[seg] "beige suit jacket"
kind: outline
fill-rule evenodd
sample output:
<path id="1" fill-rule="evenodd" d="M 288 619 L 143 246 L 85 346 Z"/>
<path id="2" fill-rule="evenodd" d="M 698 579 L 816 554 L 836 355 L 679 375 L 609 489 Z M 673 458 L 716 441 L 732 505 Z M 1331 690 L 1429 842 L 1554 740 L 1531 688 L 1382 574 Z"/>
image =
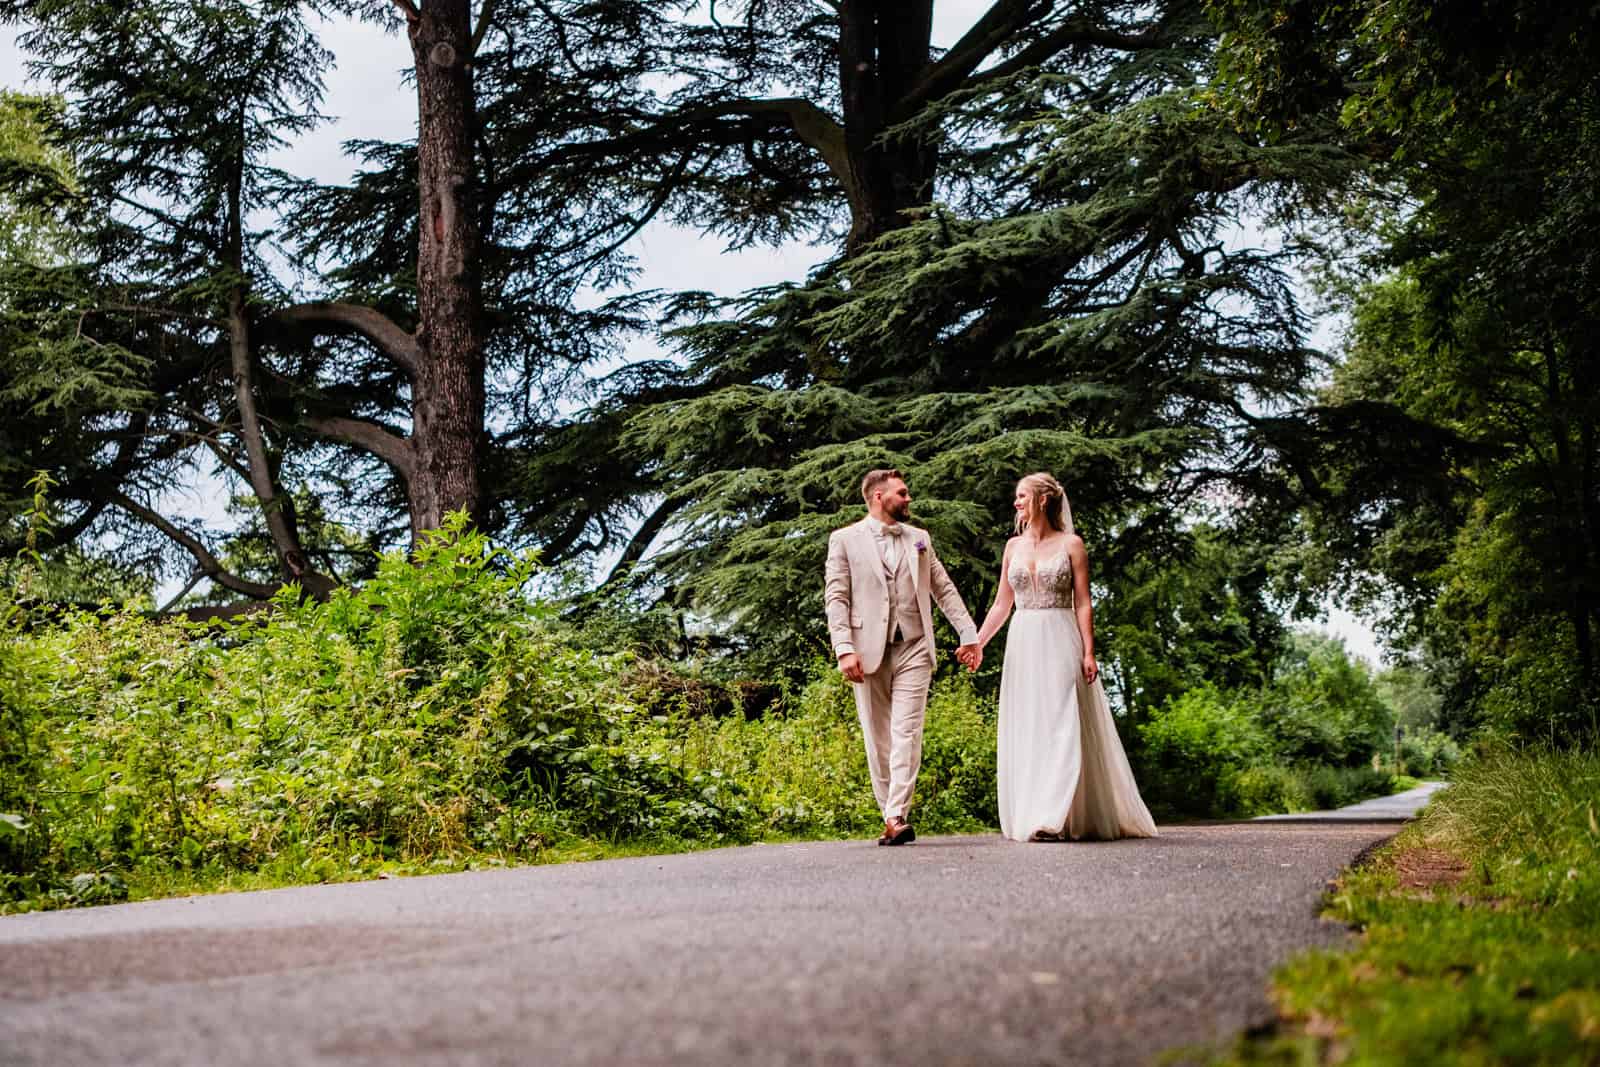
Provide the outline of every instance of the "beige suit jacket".
<path id="1" fill-rule="evenodd" d="M 831 642 L 836 657 L 852 652 L 860 656 L 865 673 L 874 673 L 883 661 L 889 630 L 889 590 L 883 562 L 870 524 L 864 519 L 830 534 L 826 567 L 824 597 Z M 927 531 L 905 524 L 902 546 L 908 560 L 914 563 L 913 578 L 930 655 L 935 655 L 930 597 L 937 601 L 941 611 L 966 642 L 976 639 L 976 629 L 962 599 L 934 551 Z"/>

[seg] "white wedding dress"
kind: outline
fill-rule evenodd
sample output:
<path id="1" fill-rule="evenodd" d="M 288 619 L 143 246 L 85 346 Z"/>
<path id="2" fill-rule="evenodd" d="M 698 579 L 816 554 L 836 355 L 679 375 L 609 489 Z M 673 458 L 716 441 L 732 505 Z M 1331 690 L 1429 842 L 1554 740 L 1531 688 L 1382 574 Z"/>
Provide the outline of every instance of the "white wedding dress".
<path id="1" fill-rule="evenodd" d="M 1084 646 L 1075 619 L 1071 562 L 1064 549 L 1055 557 L 1036 561 L 1033 568 L 1013 558 L 1008 576 L 1016 598 L 1003 665 L 999 704 L 998 749 L 998 807 L 1003 835 L 1024 842 L 1038 832 L 1081 838 L 1155 837 L 1158 831 L 1137 789 L 1100 681 L 1084 683 L 1081 666 Z"/>

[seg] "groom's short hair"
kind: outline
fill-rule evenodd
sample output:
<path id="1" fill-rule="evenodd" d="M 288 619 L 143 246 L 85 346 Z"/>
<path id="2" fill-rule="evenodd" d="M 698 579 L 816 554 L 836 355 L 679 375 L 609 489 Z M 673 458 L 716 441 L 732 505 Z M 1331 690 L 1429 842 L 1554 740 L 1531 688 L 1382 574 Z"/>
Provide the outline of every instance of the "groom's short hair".
<path id="1" fill-rule="evenodd" d="M 905 480 L 900 471 L 892 468 L 888 469 L 875 469 L 866 473 L 861 484 L 861 492 L 864 500 L 870 502 L 872 493 L 889 481 L 894 479 Z"/>

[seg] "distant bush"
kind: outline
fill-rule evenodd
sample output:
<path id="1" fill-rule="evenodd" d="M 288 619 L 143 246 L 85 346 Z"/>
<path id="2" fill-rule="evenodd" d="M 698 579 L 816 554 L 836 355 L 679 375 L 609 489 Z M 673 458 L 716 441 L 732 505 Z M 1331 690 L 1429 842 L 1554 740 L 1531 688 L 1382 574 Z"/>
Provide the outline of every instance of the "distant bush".
<path id="1" fill-rule="evenodd" d="M 1345 806 L 1370 797 L 1385 795 L 1393 791 L 1394 778 L 1391 773 L 1367 765 L 1352 767 L 1332 767 L 1325 765 L 1313 765 L 1299 770 L 1310 806 L 1309 810 L 1328 810 Z"/>
<path id="2" fill-rule="evenodd" d="M 1229 785 L 1246 769 L 1270 759 L 1269 740 L 1246 703 L 1208 687 L 1201 687 L 1169 700 L 1137 728 L 1140 737 L 1138 779 L 1147 803 L 1158 813 L 1218 816 L 1232 814 L 1237 807 Z"/>
<path id="3" fill-rule="evenodd" d="M 1287 767 L 1274 764 L 1265 764 L 1245 768 L 1228 776 L 1219 790 L 1222 810 L 1215 814 L 1233 814 L 1241 816 L 1312 811 L 1318 809 L 1304 774 Z"/>
<path id="4" fill-rule="evenodd" d="M 1153 810 L 1166 816 L 1239 817 L 1334 808 L 1393 791 L 1393 770 L 1374 770 L 1373 756 L 1389 751 L 1394 712 L 1382 702 L 1365 666 L 1350 660 L 1338 640 L 1298 634 L 1272 681 L 1262 688 L 1230 693 L 1202 686 L 1170 699 L 1139 725 L 1135 753 L 1140 784 Z M 1455 748 L 1444 737 L 1419 733 L 1417 755 L 1426 758 L 1430 773 L 1441 773 L 1455 757 Z"/>
<path id="5" fill-rule="evenodd" d="M 1294 634 L 1289 649 L 1276 669 L 1273 681 L 1260 693 L 1258 719 L 1271 736 L 1273 751 L 1286 763 L 1356 767 L 1391 744 L 1395 718 L 1393 711 L 1382 699 L 1369 671 L 1359 662 L 1351 660 L 1341 641 L 1309 633 Z"/>
<path id="6" fill-rule="evenodd" d="M 1460 759 L 1460 748 L 1452 738 L 1438 731 L 1422 729 L 1409 732 L 1403 738 L 1399 747 L 1400 761 L 1399 772 L 1417 777 L 1447 777 Z"/>

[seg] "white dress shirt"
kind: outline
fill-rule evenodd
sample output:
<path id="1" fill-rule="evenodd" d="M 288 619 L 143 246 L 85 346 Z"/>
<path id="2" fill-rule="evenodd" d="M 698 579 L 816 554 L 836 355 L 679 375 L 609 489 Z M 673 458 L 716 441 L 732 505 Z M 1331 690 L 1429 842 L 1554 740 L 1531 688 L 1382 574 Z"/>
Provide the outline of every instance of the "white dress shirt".
<path id="1" fill-rule="evenodd" d="M 903 539 L 904 527 L 897 523 L 884 523 L 869 515 L 867 520 L 871 528 L 881 556 L 886 565 L 888 573 L 892 574 L 896 571 L 903 552 Z"/>

